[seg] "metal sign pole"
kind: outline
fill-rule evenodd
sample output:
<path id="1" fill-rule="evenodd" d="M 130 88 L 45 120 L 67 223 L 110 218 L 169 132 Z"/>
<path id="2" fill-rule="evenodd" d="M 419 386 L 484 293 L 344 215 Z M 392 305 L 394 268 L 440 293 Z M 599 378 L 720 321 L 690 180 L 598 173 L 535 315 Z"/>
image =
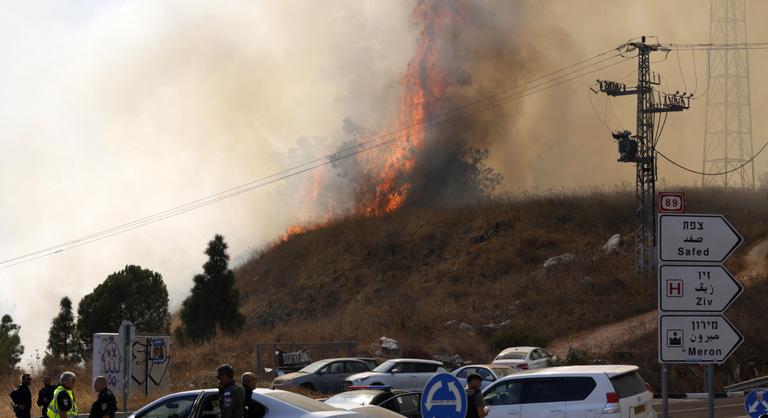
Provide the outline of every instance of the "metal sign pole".
<path id="1" fill-rule="evenodd" d="M 130 359 L 129 359 L 131 335 L 131 328 L 126 325 L 124 334 L 125 336 L 124 340 L 123 363 L 123 369 L 124 373 L 123 378 L 123 394 L 122 403 L 123 411 L 128 411 L 129 381 L 130 383 Z"/>
<path id="2" fill-rule="evenodd" d="M 668 382 L 668 375 L 669 369 L 667 363 L 662 363 L 661 368 L 661 380 L 662 402 L 662 418 L 668 418 L 669 414 L 668 405 L 668 397 L 669 393 Z"/>
<path id="3" fill-rule="evenodd" d="M 714 382 L 715 368 L 713 364 L 707 364 L 707 376 L 708 398 L 708 404 L 709 418 L 715 418 L 715 413 L 714 396 L 715 392 L 714 387 Z"/>

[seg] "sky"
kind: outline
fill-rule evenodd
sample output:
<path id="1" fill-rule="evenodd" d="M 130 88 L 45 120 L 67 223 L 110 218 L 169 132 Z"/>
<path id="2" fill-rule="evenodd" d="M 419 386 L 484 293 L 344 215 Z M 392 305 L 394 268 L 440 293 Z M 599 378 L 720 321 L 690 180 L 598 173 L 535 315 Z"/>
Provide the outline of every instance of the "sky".
<path id="1" fill-rule="evenodd" d="M 366 126 L 380 126 L 396 114 L 401 76 L 412 53 L 418 30 L 409 18 L 414 1 L 330 0 L 321 7 L 313 1 L 202 1 L 196 0 L 76 1 L 34 0 L 4 3 L 0 21 L 0 186 L 0 259 L 5 260 L 171 208 L 269 174 L 296 162 L 290 151 L 303 136 L 335 144 L 346 116 Z M 160 272 L 168 285 L 172 310 L 180 305 L 205 260 L 204 248 L 216 232 L 225 235 L 235 265 L 274 241 L 291 224 L 303 221 L 294 180 L 260 189 L 129 232 L 12 267 L 0 269 L 0 313 L 10 313 L 19 325 L 27 356 L 45 348 L 48 329 L 62 297 L 69 296 L 76 303 L 112 273 L 131 263 Z M 502 190 L 556 189 L 632 182 L 633 168 L 616 163 L 616 148 L 606 127 L 633 129 L 633 99 L 612 100 L 609 113 L 604 96 L 588 96 L 590 77 L 526 98 L 516 106 L 515 137 L 491 142 L 491 164 L 507 177 Z M 498 68 L 498 84 L 520 80 L 563 67 L 643 34 L 658 36 L 662 42 L 708 42 L 709 2 L 701 0 L 521 1 L 514 5 L 519 18 L 511 22 L 515 47 L 540 58 L 520 75 L 515 68 Z M 700 168 L 704 125 L 704 102 L 698 100 L 690 111 L 670 116 L 660 148 L 667 155 L 693 167 Z M 706 83 L 705 53 L 657 56 L 652 68 L 664 75 L 664 89 L 704 91 Z M 754 135 L 756 149 L 768 139 L 764 118 L 768 86 L 758 70 L 768 64 L 768 50 L 751 54 Z M 749 41 L 768 41 L 768 30 L 757 25 L 768 10 L 768 3 L 749 0 Z M 662 184 L 694 184 L 700 179 L 662 163 L 659 168 Z M 620 79 L 632 74 L 633 61 L 601 73 L 599 77 Z M 766 171 L 768 159 L 757 160 L 756 171 Z M 487 8 L 504 7 L 505 1 L 488 1 Z"/>

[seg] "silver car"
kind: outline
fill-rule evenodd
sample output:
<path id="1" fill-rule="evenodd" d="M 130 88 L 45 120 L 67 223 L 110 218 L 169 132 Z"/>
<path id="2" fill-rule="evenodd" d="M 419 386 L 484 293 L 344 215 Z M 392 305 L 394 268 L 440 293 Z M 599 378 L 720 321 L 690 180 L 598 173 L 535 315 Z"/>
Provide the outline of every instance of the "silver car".
<path id="1" fill-rule="evenodd" d="M 344 390 L 344 381 L 349 376 L 355 374 L 369 371 L 369 364 L 362 360 L 353 358 L 336 358 L 317 361 L 296 372 L 285 374 L 273 380 L 272 385 L 272 389 L 301 389 L 314 392 L 332 393 Z"/>

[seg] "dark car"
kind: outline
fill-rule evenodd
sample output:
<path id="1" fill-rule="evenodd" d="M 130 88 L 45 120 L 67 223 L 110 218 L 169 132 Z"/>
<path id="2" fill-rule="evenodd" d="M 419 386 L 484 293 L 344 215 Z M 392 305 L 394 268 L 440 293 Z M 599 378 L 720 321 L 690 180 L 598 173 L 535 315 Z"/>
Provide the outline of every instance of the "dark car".
<path id="1" fill-rule="evenodd" d="M 280 376 L 273 380 L 272 385 L 272 389 L 301 389 L 314 392 L 333 393 L 344 390 L 344 382 L 347 377 L 354 374 L 369 371 L 370 369 L 367 363 L 361 360 L 354 358 L 337 358 L 321 360 L 313 363 L 296 372 L 290 373 Z"/>
<path id="2" fill-rule="evenodd" d="M 410 418 L 421 418 L 420 404 L 421 396 L 421 392 L 413 392 L 392 390 L 390 386 L 370 386 L 357 389 L 352 386 L 352 390 L 335 395 L 324 402 L 338 408 L 349 409 L 370 405 L 379 406 Z"/>

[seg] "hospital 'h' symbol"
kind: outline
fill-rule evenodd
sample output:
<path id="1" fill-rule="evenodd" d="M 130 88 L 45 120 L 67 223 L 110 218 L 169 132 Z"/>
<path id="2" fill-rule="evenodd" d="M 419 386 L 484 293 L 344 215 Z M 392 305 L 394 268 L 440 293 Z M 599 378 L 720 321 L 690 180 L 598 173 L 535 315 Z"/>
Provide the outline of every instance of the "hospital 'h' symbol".
<path id="1" fill-rule="evenodd" d="M 667 281 L 666 291 L 667 297 L 683 297 L 683 280 L 671 279 Z"/>

